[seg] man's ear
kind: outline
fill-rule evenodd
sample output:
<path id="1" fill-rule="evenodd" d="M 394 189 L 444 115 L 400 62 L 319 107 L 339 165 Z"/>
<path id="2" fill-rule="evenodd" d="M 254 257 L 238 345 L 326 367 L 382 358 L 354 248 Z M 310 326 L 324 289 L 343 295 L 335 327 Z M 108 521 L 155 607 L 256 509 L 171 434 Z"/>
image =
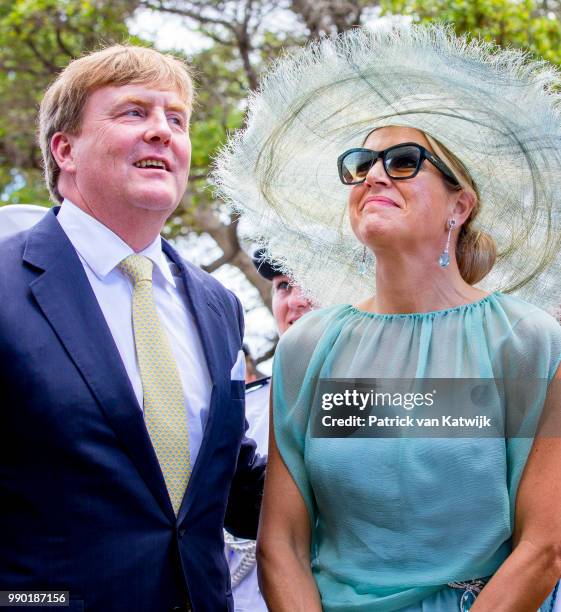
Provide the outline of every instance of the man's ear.
<path id="1" fill-rule="evenodd" d="M 63 132 L 56 132 L 52 137 L 50 143 L 51 152 L 61 171 L 64 171 L 68 173 L 74 173 L 76 170 L 76 166 L 73 155 L 73 144 L 71 136 Z"/>
<path id="2" fill-rule="evenodd" d="M 456 200 L 452 207 L 452 213 L 456 219 L 458 224 L 463 224 L 469 217 L 476 203 L 476 196 L 472 191 L 465 188 L 458 192 Z"/>

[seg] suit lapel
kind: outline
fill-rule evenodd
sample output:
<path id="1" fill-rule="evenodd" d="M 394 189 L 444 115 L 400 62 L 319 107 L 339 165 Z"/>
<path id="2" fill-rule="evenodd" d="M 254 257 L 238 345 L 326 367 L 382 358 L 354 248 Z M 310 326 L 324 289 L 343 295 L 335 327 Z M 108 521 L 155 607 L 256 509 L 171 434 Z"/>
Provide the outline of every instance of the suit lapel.
<path id="1" fill-rule="evenodd" d="M 193 274 L 169 244 L 163 241 L 164 251 L 178 267 L 181 273 L 187 296 L 188 306 L 194 318 L 201 340 L 212 383 L 211 401 L 209 409 L 209 414 L 200 448 L 183 501 L 178 517 L 178 523 L 183 520 L 193 502 L 202 478 L 204 479 L 205 465 L 211 453 L 213 446 L 212 437 L 216 421 L 220 422 L 220 411 L 229 399 L 229 375 L 231 366 L 229 356 L 223 340 L 225 321 L 213 303 L 212 296 L 202 281 Z"/>
<path id="2" fill-rule="evenodd" d="M 42 311 L 89 387 L 137 468 L 141 476 L 166 514 L 173 514 L 163 477 L 143 420 L 143 416 L 113 338 L 76 252 L 55 217 L 55 213 L 48 213 L 43 220 L 31 230 L 24 255 L 24 261 L 43 271 L 30 284 L 30 288 Z"/>

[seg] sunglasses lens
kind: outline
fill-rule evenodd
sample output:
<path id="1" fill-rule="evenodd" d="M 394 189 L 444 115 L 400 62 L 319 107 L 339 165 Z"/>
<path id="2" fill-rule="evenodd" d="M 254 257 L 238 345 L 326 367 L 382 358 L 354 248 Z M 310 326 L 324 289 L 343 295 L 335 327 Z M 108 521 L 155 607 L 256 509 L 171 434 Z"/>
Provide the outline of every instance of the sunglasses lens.
<path id="1" fill-rule="evenodd" d="M 387 174 L 392 178 L 407 178 L 412 176 L 418 168 L 421 157 L 421 150 L 413 146 L 403 146 L 394 148 L 386 153 L 384 162 Z"/>
<path id="2" fill-rule="evenodd" d="M 368 172 L 372 166 L 375 154 L 371 151 L 365 150 L 359 151 L 351 151 L 344 156 L 341 165 L 341 180 L 346 184 L 351 184 L 355 182 L 364 180 Z"/>

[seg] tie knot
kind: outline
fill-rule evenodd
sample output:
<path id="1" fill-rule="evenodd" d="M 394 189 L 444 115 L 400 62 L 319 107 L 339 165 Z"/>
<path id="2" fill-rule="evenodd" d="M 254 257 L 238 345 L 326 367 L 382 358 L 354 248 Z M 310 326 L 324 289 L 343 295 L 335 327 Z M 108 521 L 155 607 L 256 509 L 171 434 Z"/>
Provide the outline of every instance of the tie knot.
<path id="1" fill-rule="evenodd" d="M 118 266 L 123 273 L 126 274 L 135 285 L 139 282 L 144 280 L 147 281 L 152 282 L 153 262 L 148 258 L 144 256 L 136 254 L 132 254 L 124 259 Z"/>

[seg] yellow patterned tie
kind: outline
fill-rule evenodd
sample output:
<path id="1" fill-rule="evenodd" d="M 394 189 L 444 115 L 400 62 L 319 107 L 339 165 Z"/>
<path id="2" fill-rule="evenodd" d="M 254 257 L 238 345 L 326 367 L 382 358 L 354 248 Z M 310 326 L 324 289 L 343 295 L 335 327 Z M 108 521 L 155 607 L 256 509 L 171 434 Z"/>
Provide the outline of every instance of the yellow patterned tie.
<path id="1" fill-rule="evenodd" d="M 164 329 L 158 316 L 153 295 L 152 278 L 153 264 L 151 260 L 141 255 L 133 254 L 123 260 L 118 267 L 133 281 L 132 314 L 136 350 L 143 390 L 145 422 L 164 477 L 175 514 L 178 513 L 191 471 L 188 432 L 183 390 L 177 365 Z"/>

